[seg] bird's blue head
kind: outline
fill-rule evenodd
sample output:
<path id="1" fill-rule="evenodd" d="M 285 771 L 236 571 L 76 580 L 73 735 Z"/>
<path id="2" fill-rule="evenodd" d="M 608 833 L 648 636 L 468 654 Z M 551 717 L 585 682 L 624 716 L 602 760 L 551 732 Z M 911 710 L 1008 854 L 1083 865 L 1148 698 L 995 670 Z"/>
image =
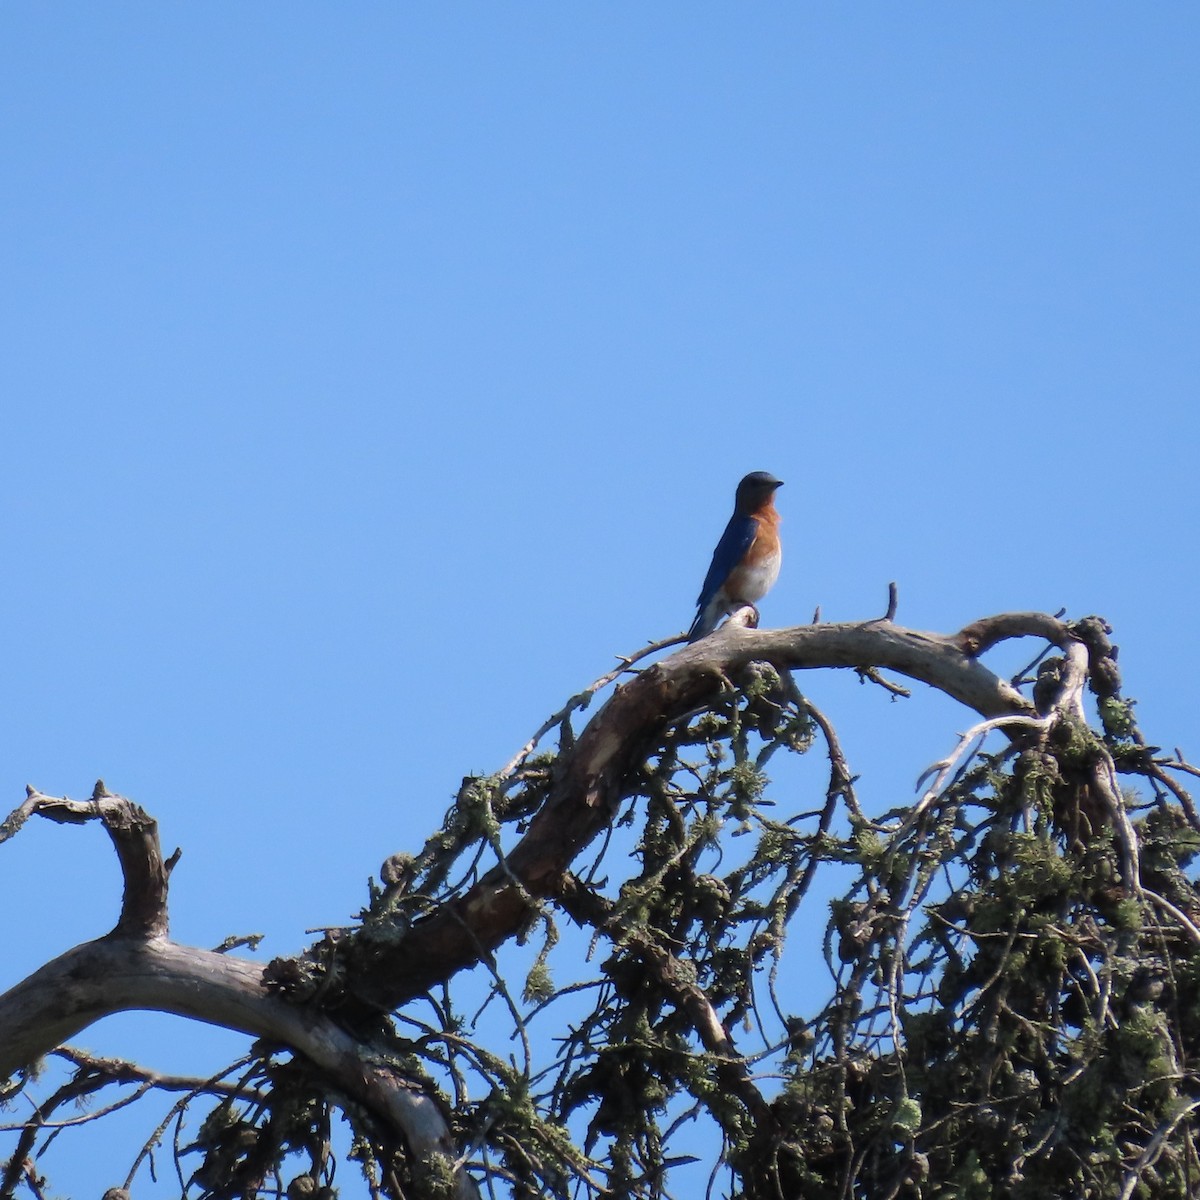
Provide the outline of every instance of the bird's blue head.
<path id="1" fill-rule="evenodd" d="M 778 487 L 783 486 L 783 482 L 766 471 L 755 471 L 745 476 L 738 485 L 736 495 L 736 507 L 739 512 L 747 513 L 754 512 L 770 499 Z"/>

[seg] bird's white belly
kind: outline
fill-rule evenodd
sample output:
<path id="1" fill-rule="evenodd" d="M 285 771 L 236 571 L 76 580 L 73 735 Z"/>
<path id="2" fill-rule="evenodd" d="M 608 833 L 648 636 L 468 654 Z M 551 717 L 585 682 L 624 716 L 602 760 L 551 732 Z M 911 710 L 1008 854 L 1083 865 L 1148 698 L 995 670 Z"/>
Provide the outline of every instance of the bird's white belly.
<path id="1" fill-rule="evenodd" d="M 755 604 L 766 595 L 778 577 L 781 563 L 781 555 L 777 554 L 752 565 L 744 565 L 733 572 L 724 589 L 729 600 Z"/>

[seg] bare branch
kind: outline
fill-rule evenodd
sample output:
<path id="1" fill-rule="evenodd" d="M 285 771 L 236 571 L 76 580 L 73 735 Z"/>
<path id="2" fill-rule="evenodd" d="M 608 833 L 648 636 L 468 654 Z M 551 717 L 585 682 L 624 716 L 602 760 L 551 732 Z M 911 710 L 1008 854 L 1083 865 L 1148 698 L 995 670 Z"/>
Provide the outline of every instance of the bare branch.
<path id="1" fill-rule="evenodd" d="M 936 798 L 966 755 L 967 751 L 975 740 L 996 729 L 1023 728 L 1045 731 L 1054 722 L 1052 717 L 1031 717 L 1024 714 L 986 720 L 973 726 L 961 735 L 955 748 L 948 757 L 931 765 L 921 774 L 916 783 L 916 791 L 933 775 L 933 782 L 907 816 L 905 822 L 906 826 L 916 820 Z"/>
<path id="2" fill-rule="evenodd" d="M 443 1116 L 432 1099 L 415 1090 L 399 1066 L 378 1055 L 335 1023 L 277 998 L 264 987 L 262 966 L 222 954 L 181 946 L 162 938 L 138 939 L 112 935 L 77 947 L 56 958 L 0 998 L 0 1076 L 7 1076 L 49 1051 L 105 1015 L 139 1009 L 161 1011 L 224 1027 L 290 1046 L 328 1074 L 338 1087 L 401 1131 L 414 1157 L 441 1154 L 453 1158 L 454 1150 Z M 465 1199 L 475 1191 L 464 1175 L 461 1194 Z"/>
<path id="3" fill-rule="evenodd" d="M 954 639 L 963 653 L 973 658 L 978 658 L 1001 641 L 1024 637 L 1038 637 L 1064 648 L 1075 639 L 1058 617 L 1036 612 L 1013 612 L 982 618 L 964 627 Z"/>
<path id="4" fill-rule="evenodd" d="M 586 709 L 592 698 L 623 674 L 630 672 L 633 665 L 650 655 L 671 646 L 687 640 L 683 634 L 651 643 L 633 654 L 619 657 L 619 666 L 604 674 L 587 687 L 570 698 L 565 705 L 547 719 L 504 767 L 498 773 L 501 778 L 509 777 L 525 762 L 547 733 L 559 726 L 575 711 Z"/>
<path id="5" fill-rule="evenodd" d="M 168 930 L 167 899 L 169 871 L 161 855 L 156 822 L 137 805 L 125 798 L 109 793 L 100 780 L 88 802 L 44 795 L 27 787 L 27 799 L 0 825 L 0 842 L 12 837 L 30 816 L 37 815 L 58 823 L 81 824 L 96 820 L 102 823 L 116 850 L 124 878 L 124 895 L 120 917 L 114 933 L 149 937 L 164 936 Z"/>
<path id="6" fill-rule="evenodd" d="M 870 682 L 880 687 L 894 696 L 900 698 L 910 698 L 912 694 L 911 690 L 887 679 L 883 676 L 873 667 L 864 667 L 857 670 L 858 675 L 863 682 Z"/>
<path id="7" fill-rule="evenodd" d="M 896 583 L 893 581 L 888 584 L 888 606 L 883 620 L 889 622 L 894 621 L 898 606 L 898 588 Z"/>
<path id="8" fill-rule="evenodd" d="M 353 971 L 348 988 L 370 1009 L 386 1011 L 478 960 L 480 949 L 493 950 L 530 916 L 529 899 L 554 895 L 571 861 L 613 818 L 627 791 L 625 780 L 670 723 L 718 698 L 727 679 L 736 677 L 753 661 L 767 662 L 780 671 L 873 665 L 928 683 L 987 718 L 1038 717 L 1031 701 L 964 650 L 963 637 L 919 632 L 880 621 L 759 630 L 742 627 L 754 610 L 739 609 L 717 632 L 649 667 L 612 695 L 558 762 L 553 790 L 501 867 L 493 868 L 468 891 L 412 925 L 405 939 L 370 956 L 369 969 Z M 1029 635 L 1071 645 L 1070 631 L 1051 617 L 1035 614 L 1010 614 L 979 623 L 982 640 Z"/>

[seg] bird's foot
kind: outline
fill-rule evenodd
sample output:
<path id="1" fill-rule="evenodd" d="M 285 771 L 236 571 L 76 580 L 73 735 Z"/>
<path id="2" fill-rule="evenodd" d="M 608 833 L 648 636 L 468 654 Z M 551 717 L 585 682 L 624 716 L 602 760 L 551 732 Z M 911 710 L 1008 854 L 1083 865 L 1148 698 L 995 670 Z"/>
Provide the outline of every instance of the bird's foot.
<path id="1" fill-rule="evenodd" d="M 759 624 L 759 612 L 756 606 L 750 603 L 745 603 L 733 610 L 730 614 L 727 624 L 743 628 L 757 628 Z"/>

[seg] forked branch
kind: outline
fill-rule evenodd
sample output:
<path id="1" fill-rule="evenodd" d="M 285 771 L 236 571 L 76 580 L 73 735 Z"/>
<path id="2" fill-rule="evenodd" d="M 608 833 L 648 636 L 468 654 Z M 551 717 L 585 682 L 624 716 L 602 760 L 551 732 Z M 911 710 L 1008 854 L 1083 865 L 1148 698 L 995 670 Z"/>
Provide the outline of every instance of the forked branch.
<path id="1" fill-rule="evenodd" d="M 100 819 L 115 845 L 125 878 L 125 898 L 119 924 L 107 935 L 67 951 L 0 996 L 0 1079 L 8 1078 L 106 1015 L 131 1010 L 154 1010 L 217 1025 L 291 1048 L 325 1074 L 332 1088 L 359 1102 L 402 1142 L 415 1162 L 454 1161 L 455 1148 L 439 1105 L 409 1078 L 402 1067 L 322 1014 L 287 1002 L 267 988 L 262 965 L 229 955 L 177 944 L 167 939 L 167 865 L 161 856 L 156 825 L 138 806 L 99 787 L 89 802 L 49 797 L 30 789 L 25 801 L 0 827 L 0 841 L 12 837 L 31 815 L 71 824 Z M 467 1200 L 478 1195 L 472 1179 L 458 1171 L 456 1197 Z"/>

